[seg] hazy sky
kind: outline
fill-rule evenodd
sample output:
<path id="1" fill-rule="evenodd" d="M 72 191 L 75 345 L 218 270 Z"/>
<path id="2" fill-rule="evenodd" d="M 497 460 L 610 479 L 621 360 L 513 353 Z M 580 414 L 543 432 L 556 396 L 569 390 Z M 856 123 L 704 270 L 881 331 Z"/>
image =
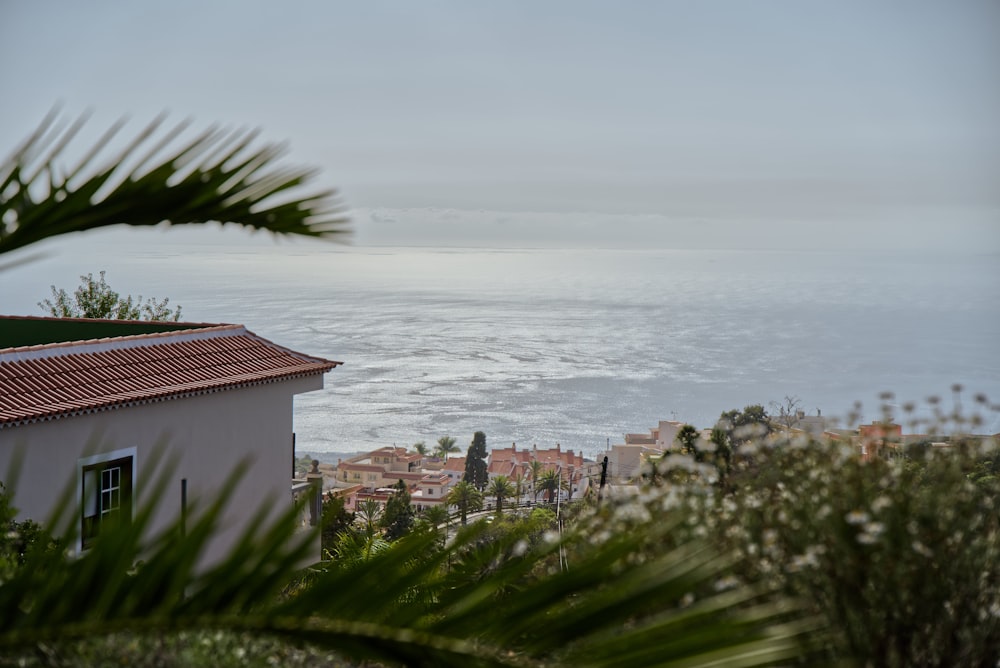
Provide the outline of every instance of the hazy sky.
<path id="1" fill-rule="evenodd" d="M 752 245 L 759 234 L 770 235 L 764 246 L 796 235 L 823 245 L 834 230 L 851 245 L 890 244 L 1000 251 L 1000 5 L 996 0 L 809 0 L 614 2 L 272 2 L 0 0 L 0 151 L 10 150 L 59 101 L 70 116 L 92 107 L 94 133 L 125 113 L 138 126 L 166 108 L 177 118 L 260 127 L 269 140 L 290 140 L 294 161 L 321 166 L 323 184 L 337 186 L 357 214 L 359 240 L 376 242 L 421 237 L 419 214 L 394 215 L 389 209 L 423 207 L 498 212 L 465 229 L 437 221 L 434 234 L 477 235 L 503 241 L 508 229 L 529 241 L 540 226 L 570 234 L 576 221 L 627 215 L 668 231 L 658 241 L 682 238 L 691 246 L 719 244 L 718 225 L 736 230 L 743 219 L 759 222 L 733 243 Z M 593 223 L 595 239 L 607 235 L 608 225 Z"/>

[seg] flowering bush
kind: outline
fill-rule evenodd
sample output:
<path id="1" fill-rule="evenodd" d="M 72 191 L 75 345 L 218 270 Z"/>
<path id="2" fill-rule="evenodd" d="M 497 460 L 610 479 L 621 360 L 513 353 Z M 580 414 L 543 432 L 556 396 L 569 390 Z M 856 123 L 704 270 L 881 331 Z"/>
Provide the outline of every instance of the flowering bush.
<path id="1" fill-rule="evenodd" d="M 705 536 L 735 557 L 728 574 L 715 583 L 716 590 L 748 584 L 804 601 L 809 609 L 825 620 L 829 633 L 820 637 L 820 652 L 831 660 L 847 660 L 873 666 L 910 666 L 999 665 L 1000 651 L 1000 453 L 989 439 L 953 437 L 948 448 L 897 448 L 898 457 L 864 462 L 855 449 L 842 442 L 820 441 L 783 432 L 743 444 L 725 477 L 716 465 L 674 452 L 659 461 L 651 484 L 630 499 L 620 499 L 580 520 L 596 540 L 622 530 L 637 534 L 679 512 L 685 518 L 663 539 L 647 543 L 636 561 L 695 536 Z M 972 423 L 953 414 L 950 421 Z M 690 591 L 687 603 L 702 594 Z"/>

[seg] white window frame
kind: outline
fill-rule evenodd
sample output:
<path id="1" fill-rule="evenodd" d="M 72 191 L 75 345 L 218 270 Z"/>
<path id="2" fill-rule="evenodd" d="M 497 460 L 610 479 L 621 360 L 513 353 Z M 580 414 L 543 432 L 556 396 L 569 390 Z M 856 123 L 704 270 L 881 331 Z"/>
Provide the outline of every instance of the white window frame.
<path id="1" fill-rule="evenodd" d="M 136 472 L 138 468 L 137 447 L 131 447 L 111 451 L 89 456 L 78 459 L 77 466 L 77 483 L 76 498 L 79 503 L 83 504 L 84 482 L 84 469 L 93 465 L 125 458 L 131 458 L 132 468 L 131 475 L 132 485 L 131 520 L 134 520 L 136 506 L 137 488 Z M 76 547 L 77 554 L 81 554 L 84 550 L 83 545 L 83 537 L 82 526 L 77 536 Z M 82 510 L 82 506 L 76 515 L 79 523 Z"/>

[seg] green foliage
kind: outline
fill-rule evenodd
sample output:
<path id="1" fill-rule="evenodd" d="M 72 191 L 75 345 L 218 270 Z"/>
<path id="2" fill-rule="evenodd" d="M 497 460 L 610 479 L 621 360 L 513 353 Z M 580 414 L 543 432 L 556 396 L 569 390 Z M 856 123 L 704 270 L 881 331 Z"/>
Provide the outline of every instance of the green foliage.
<path id="1" fill-rule="evenodd" d="M 786 662 L 799 655 L 807 625 L 787 622 L 796 609 L 766 602 L 766 593 L 749 589 L 706 597 L 693 606 L 686 605 L 685 593 L 708 589 L 727 562 L 703 542 L 694 541 L 645 561 L 635 560 L 636 536 L 568 533 L 563 543 L 553 539 L 545 519 L 536 513 L 524 525 L 480 526 L 462 532 L 444 550 L 431 532 L 417 532 L 367 551 L 365 559 L 337 559 L 303 573 L 296 571 L 312 541 L 296 537 L 298 507 L 268 526 L 250 527 L 229 555 L 206 569 L 197 567 L 208 538 L 215 534 L 232 482 L 223 489 L 223 499 L 203 509 L 183 534 L 177 524 L 156 535 L 149 535 L 152 514 L 170 472 L 150 484 L 151 493 L 131 525 L 120 525 L 99 535 L 92 548 L 77 558 L 50 551 L 0 584 L 0 655 L 26 665 L 41 655 L 69 666 L 126 661 L 147 646 L 151 657 L 164 646 L 175 660 L 227 665 L 299 662 L 294 647 L 311 647 L 311 652 L 333 651 L 349 660 L 411 665 L 458 666 L 542 666 L 689 665 L 710 660 L 741 667 Z M 569 571 L 554 570 L 561 549 L 574 554 Z M 338 665 L 334 657 L 318 657 L 314 664 Z M 663 521 L 654 538 L 676 524 Z M 72 543 L 72 529 L 62 537 Z"/>
<path id="2" fill-rule="evenodd" d="M 769 416 L 762 405 L 757 404 L 746 406 L 742 411 L 735 409 L 722 413 L 715 427 L 725 435 L 725 444 L 734 450 L 738 450 L 744 444 L 766 437 L 772 430 Z"/>
<path id="3" fill-rule="evenodd" d="M 438 438 L 437 445 L 435 452 L 439 457 L 447 458 L 449 454 L 460 451 L 460 448 L 457 446 L 455 437 L 445 436 Z"/>
<path id="4" fill-rule="evenodd" d="M 413 450 L 419 454 L 423 456 L 427 455 L 429 451 L 427 446 L 424 441 L 418 441 L 413 446 Z"/>
<path id="5" fill-rule="evenodd" d="M 327 236 L 344 232 L 346 219 L 339 216 L 332 190 L 288 197 L 315 176 L 314 170 L 273 166 L 285 149 L 274 144 L 251 150 L 257 132 L 210 128 L 163 156 L 188 125 L 182 122 L 157 139 L 156 135 L 165 117 L 156 118 L 120 152 L 106 160 L 99 157 L 125 123 L 116 123 L 77 165 L 67 168 L 55 162 L 86 121 L 84 117 L 67 126 L 57 125 L 54 113 L 45 118 L 37 130 L 0 165 L 0 255 L 58 235 L 121 224 L 135 226 L 199 224 L 217 221 L 280 234 L 307 236 Z"/>
<path id="6" fill-rule="evenodd" d="M 502 514 L 504 501 L 511 497 L 515 493 L 515 489 L 507 477 L 501 475 L 492 480 L 487 490 L 488 494 L 496 500 L 496 512 L 498 516 Z"/>
<path id="7" fill-rule="evenodd" d="M 39 302 L 39 306 L 51 316 L 69 318 L 92 318 L 126 320 L 179 321 L 181 316 L 181 307 L 171 310 L 168 297 L 161 301 L 151 298 L 143 302 L 142 295 L 135 299 L 130 295 L 124 297 L 110 287 L 105 280 L 105 272 L 101 271 L 96 281 L 91 274 L 80 276 L 81 284 L 74 292 L 72 297 L 64 290 L 51 286 L 53 298 Z"/>
<path id="8" fill-rule="evenodd" d="M 395 491 L 388 499 L 380 522 L 385 531 L 385 538 L 390 541 L 395 540 L 407 534 L 411 529 L 414 522 L 415 512 L 411 505 L 411 497 L 404 481 L 400 479 L 394 487 Z"/>
<path id="9" fill-rule="evenodd" d="M 562 477 L 561 472 L 549 469 L 543 472 L 538 482 L 537 489 L 541 491 L 547 492 L 547 499 L 549 503 L 553 503 L 559 490 L 565 491 L 569 489 L 568 482 Z"/>
<path id="10" fill-rule="evenodd" d="M 463 479 L 480 491 L 484 490 L 488 482 L 488 474 L 486 436 L 484 432 L 477 430 L 468 449 L 465 464 L 465 473 Z"/>
<path id="11" fill-rule="evenodd" d="M 58 545 L 39 523 L 31 520 L 16 521 L 17 511 L 11 504 L 3 482 L 0 482 L 0 584 L 15 575 L 16 570 L 24 567 L 34 554 L 59 550 Z"/>
<path id="12" fill-rule="evenodd" d="M 442 525 L 446 525 L 449 519 L 449 514 L 446 506 L 442 505 L 433 505 L 425 508 L 420 514 L 418 520 L 426 527 L 433 531 L 437 531 Z"/>
<path id="13" fill-rule="evenodd" d="M 732 497 L 732 513 L 724 515 L 724 535 L 745 557 L 742 577 L 768 579 L 791 595 L 805 597 L 843 633 L 843 646 L 831 651 L 870 665 L 893 666 L 995 665 L 1000 657 L 1000 555 L 1000 484 L 975 485 L 966 472 L 978 459 L 959 452 L 931 453 L 924 461 L 865 462 L 831 444 L 813 444 L 801 448 L 779 443 L 755 453 L 754 471 L 738 485 L 744 490 Z"/>
<path id="14" fill-rule="evenodd" d="M 540 480 L 544 470 L 544 465 L 536 459 L 532 459 L 529 465 L 531 473 L 531 483 L 533 492 L 534 500 L 537 504 L 539 494 L 541 493 Z"/>
<path id="15" fill-rule="evenodd" d="M 661 513 L 680 511 L 690 518 L 667 541 L 667 547 L 693 537 L 707 537 L 721 550 L 739 557 L 723 580 L 730 583 L 753 583 L 809 603 L 811 613 L 825 618 L 824 626 L 837 631 L 823 639 L 824 660 L 876 666 L 995 665 L 1000 659 L 1000 519 L 1000 485 L 992 475 L 1000 450 L 985 448 L 979 439 L 960 441 L 946 449 L 916 448 L 905 458 L 865 462 L 848 445 L 775 435 L 764 441 L 746 442 L 732 461 L 731 486 L 721 486 L 716 465 L 675 454 L 662 462 L 673 483 L 650 491 L 649 502 L 630 508 L 620 530 L 646 532 L 644 521 L 655 522 Z M 664 544 L 646 544 L 639 553 L 656 553 Z"/>
<path id="16" fill-rule="evenodd" d="M 346 510 L 344 498 L 326 494 L 322 501 L 322 509 L 320 530 L 321 534 L 321 548 L 324 554 L 335 549 L 340 534 L 350 529 L 354 521 L 354 514 Z"/>
<path id="17" fill-rule="evenodd" d="M 469 483 L 463 480 L 455 484 L 449 492 L 446 498 L 446 503 L 450 506 L 456 507 L 459 511 L 462 525 L 467 524 L 467 516 L 469 512 L 474 512 L 482 509 L 483 505 L 483 497 L 481 492 Z"/>
<path id="18" fill-rule="evenodd" d="M 698 452 L 697 443 L 700 437 L 699 431 L 693 426 L 689 424 L 685 424 L 679 429 L 674 441 L 679 446 L 681 453 L 697 456 Z"/>

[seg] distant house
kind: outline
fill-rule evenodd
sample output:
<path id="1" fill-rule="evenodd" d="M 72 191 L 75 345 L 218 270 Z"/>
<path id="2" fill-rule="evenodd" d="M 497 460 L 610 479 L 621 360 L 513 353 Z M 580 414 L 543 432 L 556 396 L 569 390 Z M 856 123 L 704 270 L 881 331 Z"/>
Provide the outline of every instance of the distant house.
<path id="1" fill-rule="evenodd" d="M 898 455 L 901 449 L 902 437 L 901 425 L 889 422 L 872 421 L 871 425 L 859 425 L 858 432 L 860 454 L 863 461 L 869 461 L 876 458 L 890 458 Z"/>
<path id="2" fill-rule="evenodd" d="M 371 488 L 390 487 L 401 478 L 411 483 L 420 479 L 421 454 L 411 453 L 405 448 L 397 447 L 384 447 L 373 451 L 344 460 L 338 460 L 336 471 L 336 479 L 339 483 L 360 484 Z"/>
<path id="3" fill-rule="evenodd" d="M 185 510 L 196 512 L 196 500 L 213 498 L 239 462 L 247 464 L 219 530 L 203 559 L 206 565 L 221 557 L 245 528 L 291 508 L 294 458 L 293 401 L 296 394 L 322 389 L 324 374 L 341 363 L 297 353 L 257 336 L 241 325 L 136 322 L 0 316 L 0 476 L 8 482 L 15 455 L 23 458 L 14 501 L 21 517 L 42 520 L 49 517 L 67 482 L 74 486 L 74 499 L 79 505 L 77 550 L 84 550 L 109 521 L 130 521 L 137 507 L 148 498 L 146 486 L 158 453 L 175 467 L 153 518 L 153 531 L 166 526 Z"/>
<path id="4" fill-rule="evenodd" d="M 411 505 L 419 511 L 431 506 L 440 505 L 447 494 L 452 479 L 438 466 L 430 469 L 423 467 L 423 455 L 412 453 L 405 448 L 389 446 L 344 460 L 338 460 L 335 476 L 335 486 L 339 490 L 338 495 L 345 497 L 345 509 L 355 511 L 360 500 L 373 499 L 384 505 L 394 491 L 393 487 L 400 479 L 406 484 L 411 495 Z"/>
<path id="5" fill-rule="evenodd" d="M 533 498 L 537 482 L 533 480 L 531 462 L 536 460 L 541 464 L 540 473 L 555 471 L 564 481 L 568 489 L 560 491 L 561 498 L 577 498 L 585 493 L 589 487 L 590 480 L 599 469 L 599 465 L 585 460 L 581 454 L 575 452 L 571 449 L 563 450 L 558 443 L 555 448 L 539 449 L 536 444 L 529 449 L 518 450 L 515 442 L 511 447 L 491 450 L 488 471 L 491 480 L 502 475 L 513 481 L 518 476 L 522 476 L 525 492 Z"/>

